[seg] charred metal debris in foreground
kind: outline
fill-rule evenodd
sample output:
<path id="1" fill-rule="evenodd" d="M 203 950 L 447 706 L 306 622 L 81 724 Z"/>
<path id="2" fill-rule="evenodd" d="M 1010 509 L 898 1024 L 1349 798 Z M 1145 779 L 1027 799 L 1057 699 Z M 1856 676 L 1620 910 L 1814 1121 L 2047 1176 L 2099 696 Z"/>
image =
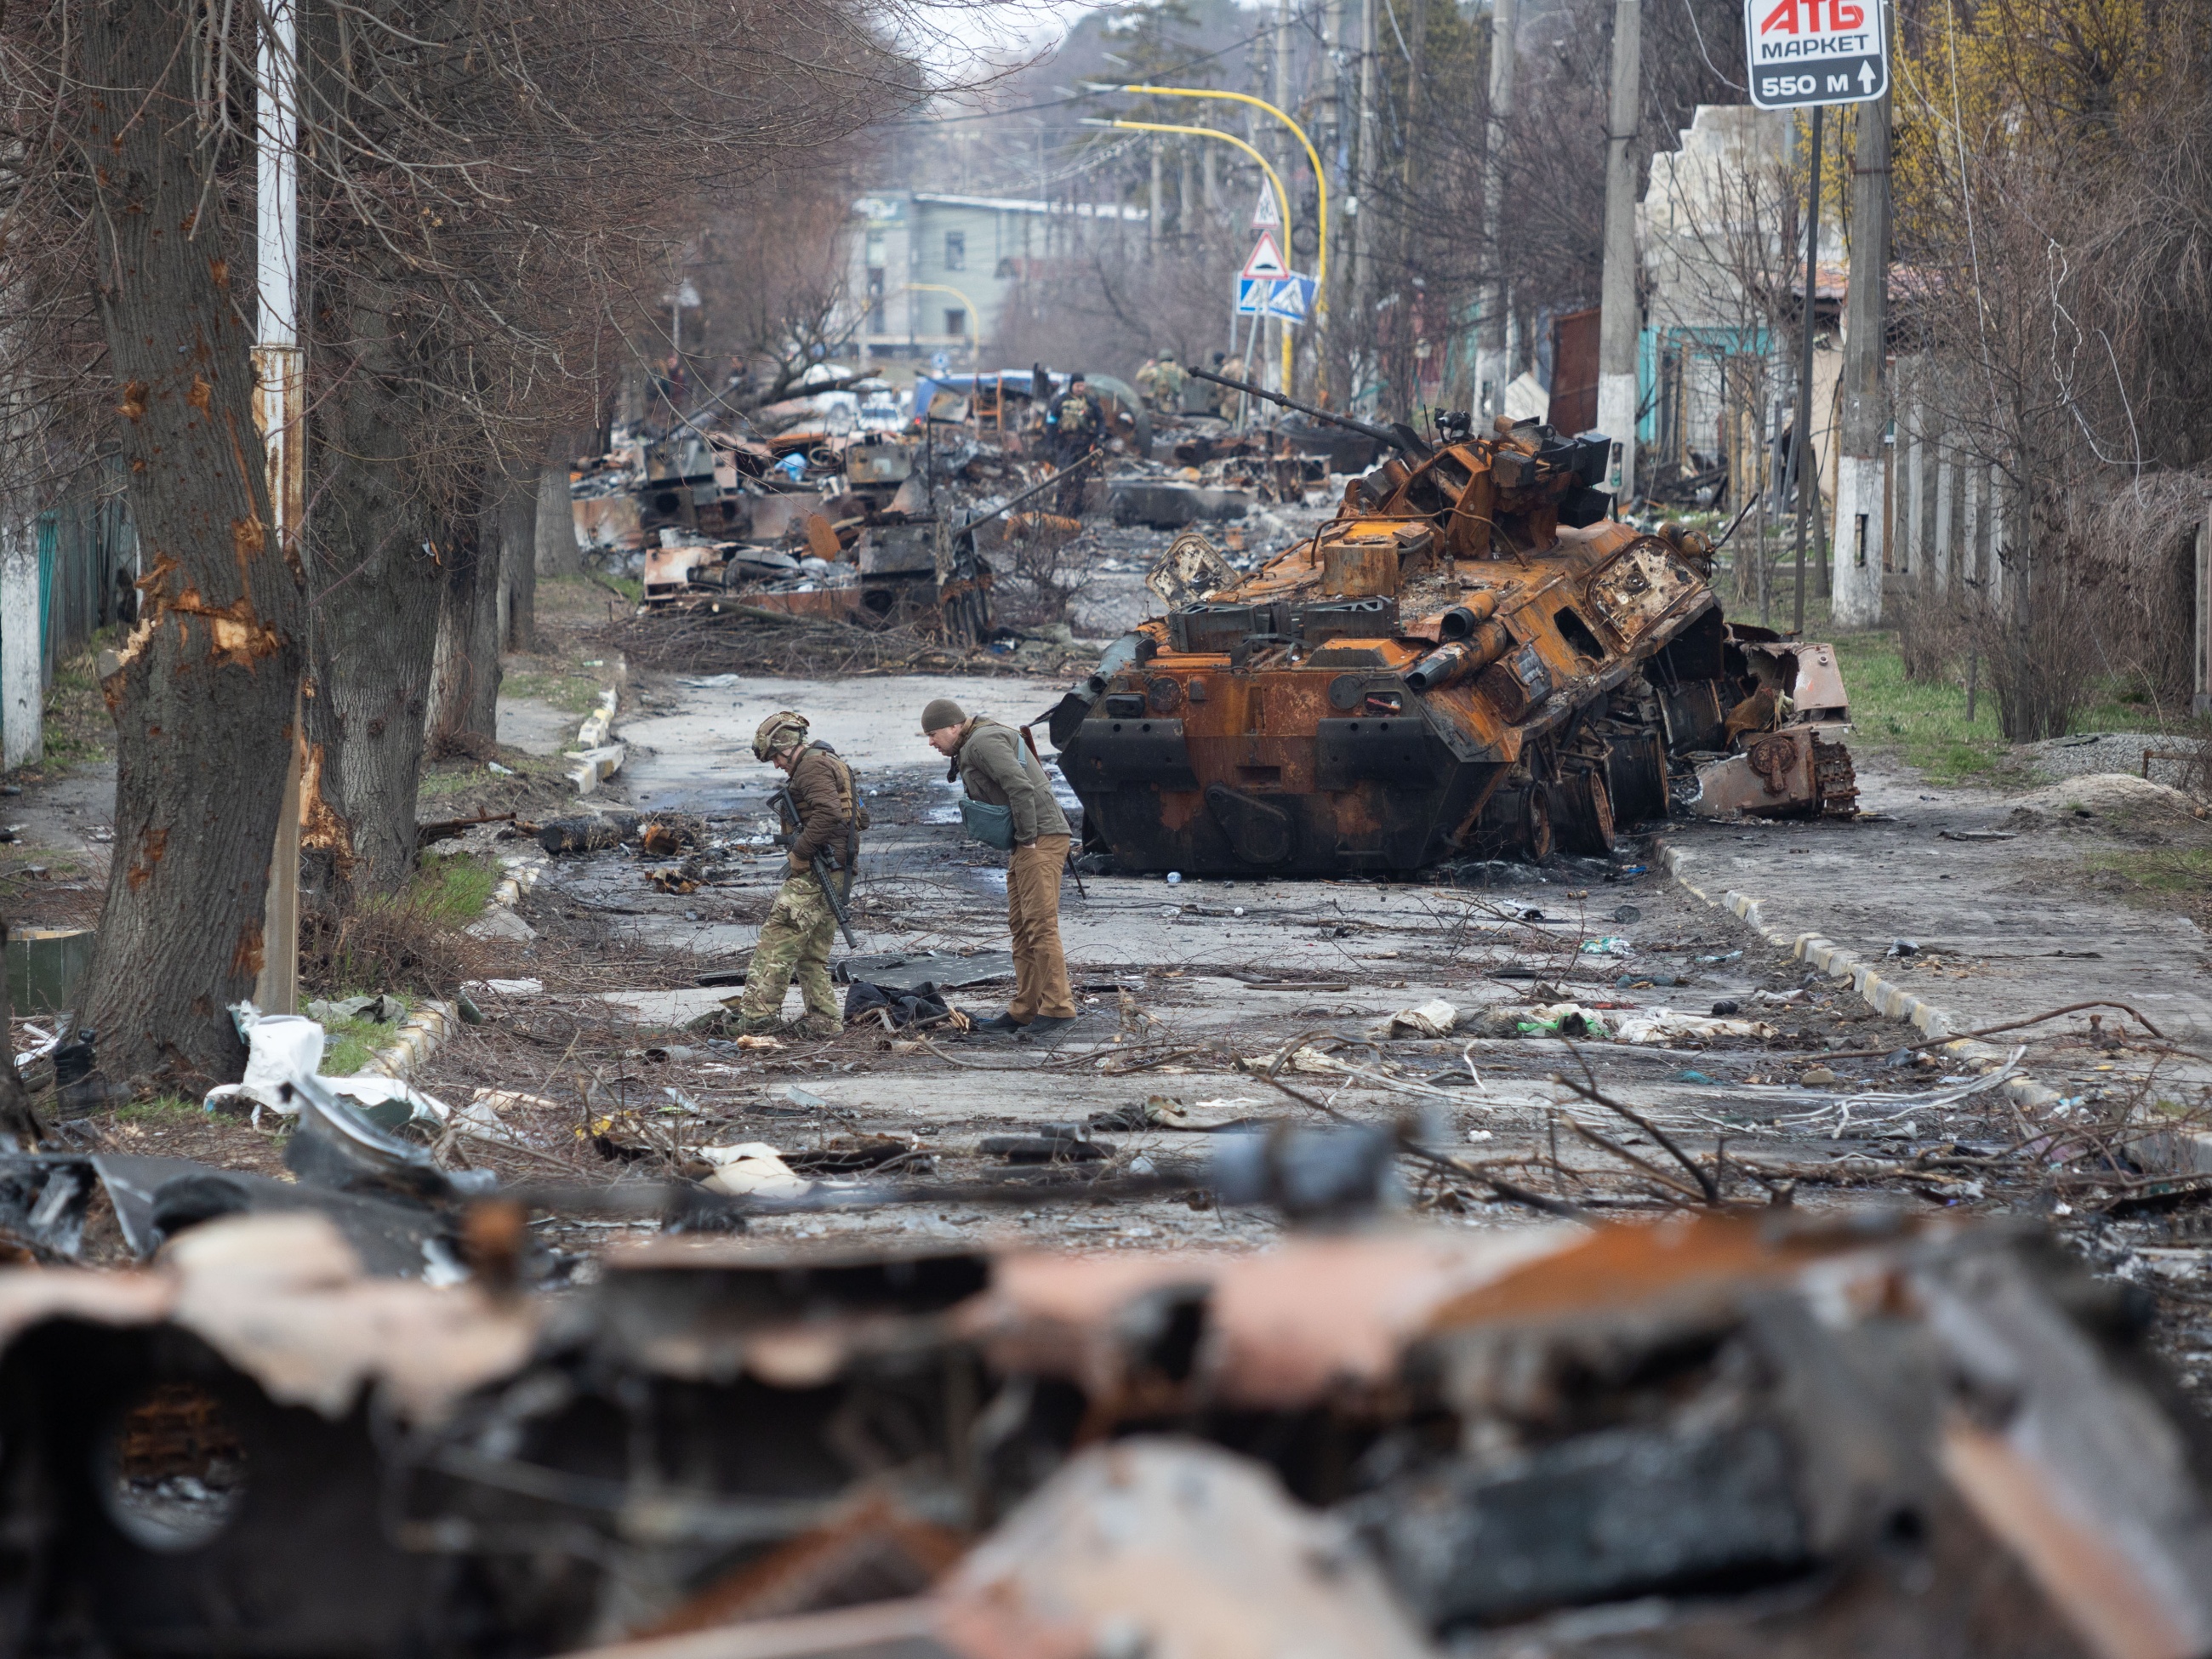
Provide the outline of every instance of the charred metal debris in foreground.
<path id="1" fill-rule="evenodd" d="M 368 1275 L 333 1226 L 316 1215 L 232 1217 L 186 1231 L 149 1270 L 0 1272 L 0 1485 L 14 1650 L 36 1653 L 548 1654 L 614 1641 L 627 1656 L 1574 1655 L 2187 1656 L 2212 1647 L 2212 1532 L 2200 1435 L 2139 1348 L 2136 1313 L 2014 1230 L 1872 1217 L 1828 1225 L 1785 1213 L 1717 1215 L 1646 1228 L 1382 1231 L 1298 1237 L 1261 1255 L 786 1256 L 717 1240 L 669 1240 L 611 1257 L 596 1284 L 559 1297 L 521 1286 L 520 1213 L 495 1203 L 470 1212 L 471 1283 L 444 1290 Z"/>

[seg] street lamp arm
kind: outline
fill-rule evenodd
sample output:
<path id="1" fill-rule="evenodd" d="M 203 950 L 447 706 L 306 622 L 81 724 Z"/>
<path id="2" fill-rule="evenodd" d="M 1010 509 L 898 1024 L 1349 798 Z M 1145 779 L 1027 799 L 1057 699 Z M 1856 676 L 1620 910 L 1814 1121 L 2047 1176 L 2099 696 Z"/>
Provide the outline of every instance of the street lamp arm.
<path id="1" fill-rule="evenodd" d="M 1117 129 L 1153 131 L 1211 138 L 1232 144 L 1252 158 L 1261 167 L 1277 198 L 1286 247 L 1290 240 L 1291 220 L 1286 192 L 1274 168 L 1256 148 L 1231 134 L 1209 127 L 1093 118 L 1085 118 L 1081 124 Z M 1293 347 L 1285 330 L 1282 343 L 1285 384 L 1290 383 Z"/>
<path id="2" fill-rule="evenodd" d="M 1328 206 L 1328 186 L 1318 154 L 1303 128 L 1282 109 L 1253 94 L 1224 90 L 1169 87 L 1140 84 L 1121 86 L 1115 90 L 1134 94 L 1235 100 L 1259 108 L 1278 119 L 1296 137 L 1304 151 L 1314 171 L 1317 191 L 1319 240 L 1316 278 L 1320 309 L 1327 311 Z M 1288 238 L 1288 221 L 1285 214 L 1285 237 Z"/>
<path id="3" fill-rule="evenodd" d="M 1230 143 L 1250 157 L 1262 170 L 1277 198 L 1279 214 L 1283 220 L 1285 241 L 1289 239 L 1290 216 L 1285 190 L 1277 173 L 1261 152 L 1237 136 L 1210 127 L 1145 122 L 1120 118 L 1109 119 L 1092 118 L 1083 120 L 1082 125 L 1206 137 Z"/>

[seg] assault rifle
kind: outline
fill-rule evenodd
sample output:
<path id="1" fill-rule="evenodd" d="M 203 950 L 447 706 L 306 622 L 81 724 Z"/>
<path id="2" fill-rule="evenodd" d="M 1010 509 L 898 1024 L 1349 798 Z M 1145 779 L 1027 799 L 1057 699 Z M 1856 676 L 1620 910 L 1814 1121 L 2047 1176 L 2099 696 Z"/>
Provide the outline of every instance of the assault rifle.
<path id="1" fill-rule="evenodd" d="M 837 890 L 833 872 L 823 854 L 817 852 L 812 860 L 811 870 L 849 950 L 857 951 L 859 947 L 849 924 L 848 910 Z M 770 798 L 771 805 L 776 807 L 780 820 L 796 824 L 800 821 L 787 786 L 776 790 Z"/>

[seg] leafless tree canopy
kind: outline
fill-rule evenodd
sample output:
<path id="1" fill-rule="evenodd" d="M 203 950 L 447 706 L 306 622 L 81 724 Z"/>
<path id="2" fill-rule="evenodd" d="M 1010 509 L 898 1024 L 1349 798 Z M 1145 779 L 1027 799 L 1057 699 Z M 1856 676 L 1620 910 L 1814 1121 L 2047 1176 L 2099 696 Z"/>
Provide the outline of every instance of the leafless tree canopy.
<path id="1" fill-rule="evenodd" d="M 1917 580 L 1908 623 L 1947 642 L 1921 663 L 1939 672 L 1946 658 L 1975 654 L 1988 666 L 2009 737 L 2024 740 L 2063 732 L 2097 676 L 2130 678 L 2163 702 L 2185 693 L 2176 577 L 2188 532 L 2204 513 L 2199 476 L 2212 456 L 2212 368 L 2200 345 L 2212 294 L 2212 15 L 2201 7 L 2107 0 L 1978 0 L 1978 4 L 1917 4 L 1903 11 L 1898 115 L 1896 281 L 1902 387 L 1960 455 L 1991 471 L 2001 536 L 1966 568 Z"/>
<path id="2" fill-rule="evenodd" d="M 1375 149 L 1362 176 L 1354 118 L 1362 68 L 1359 0 L 1306 0 L 1288 11 L 1286 106 L 1318 146 L 1331 185 L 1330 311 L 1321 374 L 1335 402 L 1361 395 L 1401 412 L 1437 400 L 1463 407 L 1471 400 L 1474 310 L 1487 285 L 1502 273 L 1526 352 L 1548 314 L 1595 302 L 1600 276 L 1612 7 L 1603 0 L 1522 8 L 1513 118 L 1506 131 L 1499 230 L 1494 246 L 1485 233 L 1484 165 L 1490 142 L 1490 28 L 1485 9 L 1436 0 L 1378 0 L 1373 69 Z M 1091 76 L 1274 94 L 1278 9 L 1231 12 L 1179 3 L 1121 9 L 1078 32 L 1053 62 L 1007 87 L 1008 103 L 1048 105 L 1034 120 L 1045 162 L 1006 160 L 995 177 L 1009 192 L 1034 195 L 1042 172 L 1054 198 L 1149 206 L 1153 144 L 1162 155 L 1162 221 L 1148 240 L 1140 224 L 1079 224 L 1059 234 L 1003 325 L 1009 358 L 1075 356 L 1124 376 L 1163 347 L 1188 354 L 1224 348 L 1231 281 L 1253 239 L 1245 222 L 1261 173 L 1220 142 L 1082 129 L 1075 122 L 1093 113 L 1213 126 L 1248 137 L 1275 158 L 1292 198 L 1296 267 L 1313 270 L 1319 201 L 1310 163 L 1273 122 L 1232 106 L 1135 97 L 1054 101 L 1053 92 Z M 1635 138 L 1640 160 L 1673 145 L 1698 104 L 1743 101 L 1741 8 L 1731 0 L 1680 0 L 1648 9 L 1643 27 L 1644 118 Z M 1353 196 L 1368 218 L 1371 270 L 1362 309 L 1353 281 Z M 1209 201 L 1203 191 L 1208 151 L 1218 186 Z"/>

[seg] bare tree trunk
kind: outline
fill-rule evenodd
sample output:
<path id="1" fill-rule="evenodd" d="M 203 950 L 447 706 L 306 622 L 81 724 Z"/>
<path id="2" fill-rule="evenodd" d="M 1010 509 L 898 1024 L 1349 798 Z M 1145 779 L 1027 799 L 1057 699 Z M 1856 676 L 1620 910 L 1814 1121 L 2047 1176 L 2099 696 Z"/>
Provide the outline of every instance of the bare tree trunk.
<path id="1" fill-rule="evenodd" d="M 497 534 L 500 544 L 499 569 L 503 597 L 501 648 L 507 652 L 534 653 L 536 649 L 534 604 L 537 574 L 537 550 L 539 499 L 538 471 L 524 456 L 514 455 L 501 470 L 495 492 Z"/>
<path id="2" fill-rule="evenodd" d="M 535 544 L 536 573 L 543 578 L 580 574 L 582 568 L 580 551 L 575 535 L 574 512 L 568 485 L 568 471 L 565 462 L 555 461 L 544 466 L 538 474 Z"/>
<path id="3" fill-rule="evenodd" d="M 403 332 L 399 297 L 392 285 L 366 277 L 319 295 L 308 313 L 314 319 L 319 392 L 310 403 L 317 465 L 316 564 L 326 584 L 318 603 L 313 698 L 309 699 L 302 838 L 310 902 L 343 911 L 361 894 L 397 890 L 415 866 L 416 794 L 444 574 L 422 545 L 433 534 L 423 498 L 426 483 L 405 436 L 424 427 L 412 364 L 419 343 Z"/>
<path id="4" fill-rule="evenodd" d="M 225 1007 L 250 995 L 264 957 L 264 906 L 303 660 L 304 587 L 299 567 L 271 543 L 264 458 L 253 422 L 247 313 L 234 291 L 219 189 L 203 189 L 215 154 L 195 146 L 189 0 L 110 0 L 82 7 L 81 90 L 73 101 L 100 244 L 94 294 L 118 395 L 116 433 L 130 471 L 131 503 L 147 564 L 143 614 L 105 690 L 118 735 L 115 853 L 87 1001 L 108 1069 L 119 1075 L 156 1072 L 186 1085 L 239 1077 L 246 1053 Z"/>
<path id="5" fill-rule="evenodd" d="M 434 758 L 456 753 L 486 753 L 496 739 L 496 697 L 502 671 L 500 661 L 500 544 L 494 513 L 486 511 L 487 497 L 496 501 L 495 480 L 481 478 L 452 516 L 446 538 L 438 548 L 444 574 L 429 700 L 428 752 Z"/>

